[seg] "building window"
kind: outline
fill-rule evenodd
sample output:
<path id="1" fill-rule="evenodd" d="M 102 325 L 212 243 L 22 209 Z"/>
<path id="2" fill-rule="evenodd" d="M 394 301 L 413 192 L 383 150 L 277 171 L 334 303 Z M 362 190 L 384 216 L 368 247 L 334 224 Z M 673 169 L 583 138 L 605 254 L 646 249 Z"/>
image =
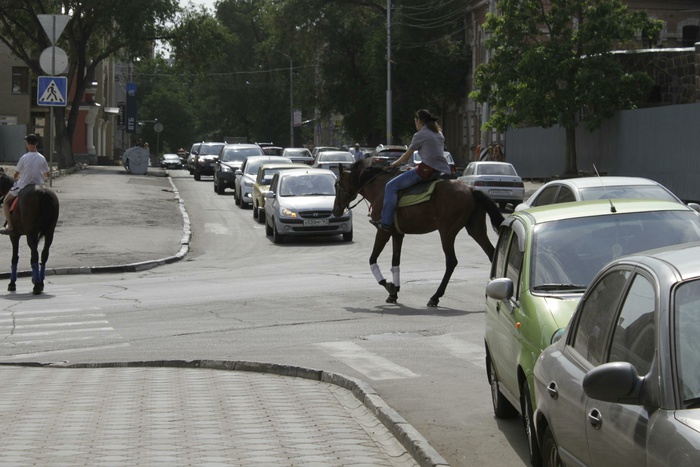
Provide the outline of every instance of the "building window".
<path id="1" fill-rule="evenodd" d="M 28 67 L 12 67 L 12 94 L 29 94 L 29 71 Z"/>
<path id="2" fill-rule="evenodd" d="M 692 47 L 695 43 L 700 41 L 700 26 L 692 25 L 684 26 L 682 30 L 682 46 L 687 47 Z"/>

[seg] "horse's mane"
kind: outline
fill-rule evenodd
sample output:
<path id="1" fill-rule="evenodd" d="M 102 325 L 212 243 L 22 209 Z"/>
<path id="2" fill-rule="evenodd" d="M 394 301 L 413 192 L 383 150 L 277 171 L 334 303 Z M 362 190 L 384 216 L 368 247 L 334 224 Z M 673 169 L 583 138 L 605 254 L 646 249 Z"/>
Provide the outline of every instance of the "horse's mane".
<path id="1" fill-rule="evenodd" d="M 387 172 L 385 168 L 379 167 L 365 166 L 365 161 L 359 160 L 354 163 L 351 167 L 351 184 L 358 189 L 373 179 L 382 174 L 392 174 L 392 172 Z"/>

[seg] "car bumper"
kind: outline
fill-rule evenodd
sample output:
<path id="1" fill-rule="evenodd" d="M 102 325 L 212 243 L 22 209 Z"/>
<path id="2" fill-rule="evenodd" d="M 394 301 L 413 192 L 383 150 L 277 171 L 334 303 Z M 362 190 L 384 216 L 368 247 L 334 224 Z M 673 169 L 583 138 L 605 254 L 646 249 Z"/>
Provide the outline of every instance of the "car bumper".
<path id="1" fill-rule="evenodd" d="M 524 188 L 515 188 L 475 187 L 475 189 L 484 193 L 489 196 L 492 200 L 497 201 L 516 203 L 522 203 L 524 199 Z"/>
<path id="2" fill-rule="evenodd" d="M 280 234 L 292 236 L 310 236 L 337 235 L 352 232 L 352 216 L 338 218 L 312 219 L 318 221 L 322 225 L 305 225 L 305 219 L 275 219 L 276 227 Z M 329 222 L 326 224 L 321 222 L 325 220 Z"/>
<path id="3" fill-rule="evenodd" d="M 228 172 L 216 172 L 216 179 L 218 183 L 225 187 L 234 188 L 235 186 L 235 177 L 234 173 Z"/>

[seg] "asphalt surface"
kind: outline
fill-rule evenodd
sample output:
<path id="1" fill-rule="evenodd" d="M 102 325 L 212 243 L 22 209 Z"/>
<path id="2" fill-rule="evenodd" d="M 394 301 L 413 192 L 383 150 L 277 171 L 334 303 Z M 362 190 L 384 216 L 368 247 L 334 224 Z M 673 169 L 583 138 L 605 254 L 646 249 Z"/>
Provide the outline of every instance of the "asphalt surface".
<path id="1" fill-rule="evenodd" d="M 430 444 L 363 381 L 320 370 L 253 362 L 229 361 L 165 361 L 161 362 L 117 362 L 95 365 L 0 364 L 0 464 L 17 465 L 350 465 L 395 466 L 448 464 Z M 151 167 L 146 175 L 129 175 L 121 167 L 89 167 L 53 178 L 51 184 L 61 203 L 60 217 L 47 266 L 47 274 L 92 274 L 140 271 L 182 259 L 188 252 L 191 229 L 185 206 L 166 171 Z M 21 241 L 18 293 L 27 293 L 31 289 L 28 247 Z M 0 311 L 0 337 L 11 335 L 16 313 Z M 0 237 L 7 263 L 0 265 L 0 280 L 9 278 L 10 241 Z"/>

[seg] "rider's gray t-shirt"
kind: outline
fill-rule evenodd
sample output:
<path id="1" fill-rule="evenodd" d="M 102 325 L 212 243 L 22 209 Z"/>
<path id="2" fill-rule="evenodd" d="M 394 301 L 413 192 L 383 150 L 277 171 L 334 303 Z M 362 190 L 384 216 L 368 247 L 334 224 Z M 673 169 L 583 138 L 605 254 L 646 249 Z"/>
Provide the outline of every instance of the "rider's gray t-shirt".
<path id="1" fill-rule="evenodd" d="M 419 131 L 414 134 L 410 147 L 419 152 L 422 162 L 433 169 L 443 173 L 451 173 L 451 169 L 444 155 L 444 137 L 442 132 L 435 132 L 429 129 L 427 125 L 422 127 Z"/>
<path id="2" fill-rule="evenodd" d="M 20 190 L 29 184 L 44 185 L 44 173 L 49 172 L 49 166 L 44 156 L 37 152 L 26 152 L 20 159 L 15 169 L 20 175 L 19 179 L 16 184 L 17 190 Z"/>

